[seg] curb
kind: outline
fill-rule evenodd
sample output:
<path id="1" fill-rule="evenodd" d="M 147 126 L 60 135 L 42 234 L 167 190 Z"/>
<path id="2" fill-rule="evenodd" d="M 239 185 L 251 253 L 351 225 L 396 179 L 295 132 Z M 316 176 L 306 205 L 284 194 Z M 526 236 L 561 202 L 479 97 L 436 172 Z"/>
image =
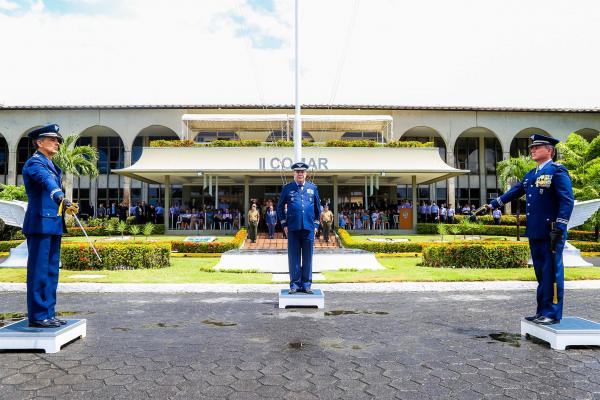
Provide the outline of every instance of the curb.
<path id="1" fill-rule="evenodd" d="M 470 292 L 535 290 L 538 284 L 533 281 L 485 281 L 481 282 L 403 282 L 381 283 L 363 283 L 318 284 L 314 286 L 327 292 L 351 293 L 390 293 L 413 292 Z M 163 293 L 167 294 L 186 293 L 267 293 L 271 294 L 281 289 L 289 288 L 287 284 L 114 284 L 92 283 L 60 283 L 57 290 L 61 293 Z M 600 280 L 587 280 L 583 281 L 565 281 L 565 290 L 589 290 L 600 289 Z M 26 292 L 26 283 L 0 283 L 0 292 Z"/>

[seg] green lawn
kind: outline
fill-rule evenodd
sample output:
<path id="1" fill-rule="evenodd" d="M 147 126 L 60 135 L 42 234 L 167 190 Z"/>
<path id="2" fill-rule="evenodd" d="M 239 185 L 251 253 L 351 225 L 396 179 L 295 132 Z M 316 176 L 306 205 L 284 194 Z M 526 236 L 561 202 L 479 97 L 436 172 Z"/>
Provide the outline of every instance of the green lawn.
<path id="1" fill-rule="evenodd" d="M 219 258 L 171 258 L 171 267 L 161 269 L 124 271 L 72 271 L 62 270 L 60 276 L 60 282 L 131 283 L 271 283 L 271 275 L 262 273 L 210 272 L 217 263 Z M 418 282 L 441 281 L 458 281 L 535 280 L 533 268 L 521 269 L 458 269 L 417 267 L 420 258 L 412 257 L 395 258 L 391 257 L 383 257 L 378 259 L 387 269 L 378 271 L 350 271 L 328 272 L 323 273 L 326 279 L 322 282 L 334 283 L 347 282 L 379 282 L 412 281 Z M 596 267 L 588 268 L 566 268 L 566 280 L 600 279 L 600 268 Z M 25 282 L 26 276 L 26 269 L 16 269 L 6 268 L 0 270 L 0 282 Z M 91 279 L 69 278 L 74 275 L 105 275 L 104 277 Z"/>
<path id="2" fill-rule="evenodd" d="M 160 241 L 183 240 L 187 237 L 186 236 L 178 235 L 152 235 L 148 237 L 148 240 Z M 110 240 L 120 240 L 121 237 L 118 233 L 117 235 L 107 236 L 90 236 L 90 239 L 94 242 L 98 241 L 99 242 Z M 63 237 L 62 242 L 83 242 L 88 243 L 84 235 L 80 237 Z M 223 242 L 229 242 L 233 240 L 234 236 L 232 235 L 227 236 L 222 235 L 220 236 L 216 236 L 216 241 Z M 145 236 L 141 235 L 137 235 L 135 240 L 146 240 Z M 133 237 L 130 235 L 125 235 L 130 237 L 133 241 Z M 188 236 L 197 236 L 192 233 Z M 203 236 L 209 236 L 208 234 Z"/>
<path id="3" fill-rule="evenodd" d="M 171 258 L 171 267 L 157 269 L 114 271 L 97 270 L 93 271 L 80 271 L 60 270 L 60 282 L 83 282 L 106 283 L 271 283 L 271 274 L 255 273 L 245 273 L 211 272 L 212 268 L 217 264 L 219 258 Z M 0 282 L 26 282 L 26 269 L 19 269 L 5 268 L 0 270 Z M 74 275 L 106 275 L 101 278 L 86 279 L 69 277 Z"/>
<path id="4" fill-rule="evenodd" d="M 533 268 L 493 269 L 474 269 L 434 268 L 417 266 L 421 258 L 406 258 L 382 257 L 377 259 L 387 268 L 385 270 L 356 272 L 352 271 L 325 272 L 326 281 L 339 283 L 344 282 L 384 282 L 407 281 L 423 282 L 436 281 L 488 281 L 519 280 L 526 281 L 535 280 Z M 588 268 L 567 268 L 565 272 L 567 280 L 600 279 L 600 268 L 596 267 Z"/>
<path id="5" fill-rule="evenodd" d="M 404 235 L 380 235 L 376 234 L 362 235 L 356 235 L 351 233 L 350 231 L 352 239 L 357 243 L 376 243 L 367 239 L 371 238 L 382 239 L 382 238 L 397 239 L 407 239 L 411 242 L 420 242 L 439 241 L 442 237 L 439 235 L 420 235 L 416 234 Z M 507 240 L 512 241 L 516 241 L 516 237 L 504 236 L 493 236 L 475 235 L 483 240 L 492 240 L 503 241 Z M 444 235 L 444 241 L 465 240 L 463 235 Z M 521 241 L 527 241 L 527 237 L 521 237 Z M 467 238 L 473 237 L 475 236 L 467 235 Z"/>

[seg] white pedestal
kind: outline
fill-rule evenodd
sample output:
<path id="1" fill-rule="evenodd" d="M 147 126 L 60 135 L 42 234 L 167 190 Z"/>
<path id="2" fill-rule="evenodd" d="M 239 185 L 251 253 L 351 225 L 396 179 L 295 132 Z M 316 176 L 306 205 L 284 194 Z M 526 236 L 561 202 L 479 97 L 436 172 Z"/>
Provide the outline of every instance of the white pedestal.
<path id="1" fill-rule="evenodd" d="M 279 294 L 279 308 L 294 307 L 316 307 L 321 309 L 324 308 L 324 293 L 319 289 L 313 289 L 314 294 L 307 294 L 299 292 L 294 294 L 289 294 L 289 289 L 282 289 Z"/>
<path id="2" fill-rule="evenodd" d="M 0 349 L 5 350 L 15 350 L 42 349 L 47 353 L 55 353 L 59 351 L 63 345 L 75 339 L 86 337 L 86 319 L 72 319 L 67 321 L 67 325 L 56 328 L 29 328 L 27 320 L 22 320 L 5 326 L 0 329 Z"/>
<path id="3" fill-rule="evenodd" d="M 595 345 L 600 346 L 600 324 L 592 321 L 577 317 L 567 317 L 562 319 L 560 323 L 551 325 L 542 325 L 524 320 L 521 321 L 521 336 L 533 336 L 549 343 L 552 349 L 559 350 L 565 350 L 567 346 L 576 345 Z"/>

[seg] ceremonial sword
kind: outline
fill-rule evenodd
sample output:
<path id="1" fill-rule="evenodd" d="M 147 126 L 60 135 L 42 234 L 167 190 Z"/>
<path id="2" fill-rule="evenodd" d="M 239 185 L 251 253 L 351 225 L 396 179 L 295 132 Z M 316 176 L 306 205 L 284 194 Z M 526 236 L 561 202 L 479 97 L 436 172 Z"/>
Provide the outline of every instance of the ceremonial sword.
<path id="1" fill-rule="evenodd" d="M 89 243 L 89 244 L 93 250 L 99 261 L 102 262 L 102 260 L 100 256 L 88 235 L 79 219 L 76 214 L 72 214 L 79 226 L 82 230 Z"/>

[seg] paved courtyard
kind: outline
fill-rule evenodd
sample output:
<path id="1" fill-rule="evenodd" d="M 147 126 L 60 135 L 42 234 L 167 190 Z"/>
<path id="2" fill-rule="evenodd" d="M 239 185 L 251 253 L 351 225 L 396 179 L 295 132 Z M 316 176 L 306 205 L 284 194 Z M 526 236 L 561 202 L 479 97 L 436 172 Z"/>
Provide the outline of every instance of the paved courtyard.
<path id="1" fill-rule="evenodd" d="M 524 340 L 518 336 L 520 317 L 531 313 L 533 306 L 533 291 L 509 292 L 442 292 L 367 294 L 331 293 L 326 302 L 326 310 L 276 310 L 275 294 L 181 294 L 62 294 L 59 298 L 59 309 L 88 319 L 88 337 L 65 346 L 60 353 L 0 352 L 0 399 L 45 398 L 76 399 L 259 399 L 266 398 L 289 399 L 443 399 L 447 398 L 468 399 L 600 399 L 600 349 L 581 347 L 562 352 L 552 351 L 546 343 Z M 573 290 L 567 293 L 566 314 L 599 320 L 600 300 L 599 291 Z M 2 293 L 0 297 L 0 312 L 24 312 L 25 293 Z"/>

